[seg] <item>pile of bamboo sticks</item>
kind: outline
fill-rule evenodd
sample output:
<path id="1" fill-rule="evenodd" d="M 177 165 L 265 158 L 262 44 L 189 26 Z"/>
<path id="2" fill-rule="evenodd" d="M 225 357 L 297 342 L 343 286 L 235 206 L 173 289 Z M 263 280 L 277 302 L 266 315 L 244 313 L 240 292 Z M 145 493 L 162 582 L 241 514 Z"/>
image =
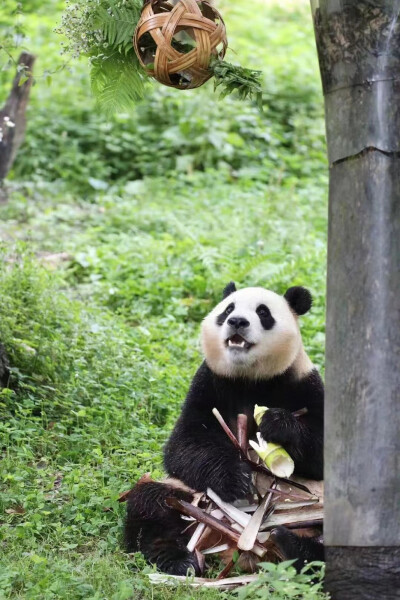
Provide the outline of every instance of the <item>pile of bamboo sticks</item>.
<path id="1" fill-rule="evenodd" d="M 301 535 L 319 535 L 323 519 L 323 483 L 294 477 L 289 479 L 274 476 L 249 450 L 247 431 L 247 416 L 242 414 L 238 415 L 237 426 L 237 438 L 216 408 L 213 412 L 221 426 L 240 454 L 241 459 L 249 464 L 253 472 L 253 491 L 248 497 L 233 504 L 226 503 L 210 488 L 204 493 L 196 493 L 191 503 L 173 497 L 167 498 L 167 504 L 182 514 L 183 519 L 188 520 L 190 524 L 184 529 L 193 532 L 187 546 L 190 551 L 195 553 L 202 572 L 204 572 L 206 557 L 212 554 L 218 554 L 226 565 L 215 580 L 196 576 L 186 581 L 193 586 L 218 587 L 225 589 L 247 584 L 257 576 L 251 575 L 235 577 L 227 577 L 234 566 L 238 563 L 242 570 L 255 572 L 257 563 L 262 560 L 276 562 L 284 558 L 275 544 L 271 532 L 276 526 L 283 525 Z M 162 583 L 175 584 L 185 578 L 161 574 L 149 574 L 150 581 L 154 584 Z"/>

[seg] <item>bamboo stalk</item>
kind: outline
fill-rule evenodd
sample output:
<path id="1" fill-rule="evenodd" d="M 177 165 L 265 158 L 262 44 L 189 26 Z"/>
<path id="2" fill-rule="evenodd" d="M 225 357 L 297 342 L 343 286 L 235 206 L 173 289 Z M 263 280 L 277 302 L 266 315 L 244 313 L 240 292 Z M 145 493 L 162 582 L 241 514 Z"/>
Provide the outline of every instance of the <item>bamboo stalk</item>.
<path id="1" fill-rule="evenodd" d="M 199 539 L 196 545 L 196 547 L 200 547 L 204 540 L 211 534 L 212 530 L 209 526 L 206 526 Z M 221 537 L 219 541 L 222 539 L 222 534 Z"/>
<path id="2" fill-rule="evenodd" d="M 227 543 L 223 544 L 222 544 L 210 547 L 206 549 L 201 551 L 203 555 L 207 555 L 222 552 L 229 549 L 230 545 Z"/>
<path id="3" fill-rule="evenodd" d="M 198 506 L 204 494 L 202 493 L 204 492 L 197 492 L 193 495 L 193 499 L 191 503 L 194 506 Z"/>
<path id="4" fill-rule="evenodd" d="M 280 511 L 288 511 L 308 507 L 318 503 L 320 499 L 316 498 L 311 498 L 313 499 L 298 501 L 290 502 L 277 502 L 275 505 L 275 511 L 279 512 Z"/>
<path id="5" fill-rule="evenodd" d="M 269 530 L 279 525 L 283 525 L 289 527 L 293 524 L 294 529 L 302 523 L 313 523 L 313 525 L 321 525 L 323 522 L 323 513 L 322 509 L 308 510 L 301 509 L 298 511 L 292 510 L 287 513 L 283 512 L 274 514 L 269 521 L 262 526 L 262 530 L 265 531 Z"/>
<path id="6" fill-rule="evenodd" d="M 261 503 L 253 515 L 244 529 L 238 541 L 238 548 L 242 550 L 247 551 L 251 549 L 256 541 L 257 536 L 265 514 L 273 498 L 273 493 L 271 492 L 265 495 Z M 276 483 L 272 484 L 276 486 Z"/>
<path id="7" fill-rule="evenodd" d="M 223 429 L 231 441 L 234 445 L 239 451 L 243 458 L 245 458 L 245 454 L 242 449 L 237 439 L 231 430 L 226 423 L 221 414 L 216 407 L 211 410 L 213 414 L 217 419 Z"/>
<path id="8" fill-rule="evenodd" d="M 204 572 L 205 566 L 205 556 L 196 548 L 195 547 L 194 551 L 196 558 L 197 559 L 200 571 L 203 575 Z"/>
<path id="9" fill-rule="evenodd" d="M 206 526 L 204 523 L 199 523 L 196 528 L 194 532 L 187 545 L 187 547 L 188 551 L 193 552 Z"/>
<path id="10" fill-rule="evenodd" d="M 247 455 L 248 439 L 248 431 L 247 426 L 248 422 L 247 415 L 242 413 L 238 415 L 237 420 L 237 424 L 238 442 L 243 452 Z"/>
<path id="11" fill-rule="evenodd" d="M 178 585 L 183 583 L 192 587 L 199 587 L 224 589 L 228 590 L 239 586 L 248 584 L 257 579 L 258 575 L 251 575 L 241 576 L 218 580 L 198 577 L 190 578 L 183 576 L 168 575 L 161 573 L 152 573 L 148 575 L 149 579 L 152 584 L 173 585 Z"/>
<path id="12" fill-rule="evenodd" d="M 250 519 L 250 516 L 234 506 L 230 504 L 225 502 L 210 488 L 208 488 L 206 493 L 209 498 L 229 517 L 243 527 L 246 527 Z"/>
<path id="13" fill-rule="evenodd" d="M 237 544 L 240 535 L 230 527 L 217 519 L 210 514 L 205 513 L 204 511 L 197 507 L 192 506 L 189 502 L 172 497 L 169 497 L 165 500 L 167 505 L 185 515 L 192 517 L 201 523 L 203 523 L 225 535 Z"/>
<path id="14" fill-rule="evenodd" d="M 303 501 L 307 501 L 311 503 L 317 503 L 319 500 L 318 496 L 312 495 L 312 498 L 308 499 L 304 498 L 305 497 L 298 494 L 294 494 L 290 492 L 287 492 L 283 490 L 280 490 L 272 488 L 267 488 L 266 487 L 265 492 L 271 492 L 276 495 L 279 495 L 284 496 L 288 499 L 293 499 L 291 500 L 301 502 Z"/>
<path id="15" fill-rule="evenodd" d="M 229 573 L 233 567 L 235 563 L 234 563 L 233 559 L 229 561 L 229 562 L 219 574 L 216 579 L 217 581 L 219 580 L 223 580 Z"/>

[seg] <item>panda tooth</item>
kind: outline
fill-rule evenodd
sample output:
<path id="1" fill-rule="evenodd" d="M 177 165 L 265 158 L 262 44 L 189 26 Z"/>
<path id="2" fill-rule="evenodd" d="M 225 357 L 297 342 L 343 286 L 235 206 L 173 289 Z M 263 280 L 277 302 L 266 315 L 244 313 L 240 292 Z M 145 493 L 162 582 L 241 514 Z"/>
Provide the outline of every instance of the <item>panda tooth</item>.
<path id="1" fill-rule="evenodd" d="M 241 346 L 243 348 L 245 345 L 245 341 L 243 340 L 244 341 L 240 342 L 239 346 L 240 344 L 240 348 Z"/>

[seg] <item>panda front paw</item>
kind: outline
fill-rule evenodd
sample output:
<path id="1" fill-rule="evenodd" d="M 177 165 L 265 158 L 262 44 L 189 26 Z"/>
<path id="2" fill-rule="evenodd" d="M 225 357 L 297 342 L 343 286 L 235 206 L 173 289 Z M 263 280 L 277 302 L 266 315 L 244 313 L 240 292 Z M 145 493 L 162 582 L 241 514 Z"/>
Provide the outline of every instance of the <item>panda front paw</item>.
<path id="1" fill-rule="evenodd" d="M 260 433 L 265 441 L 281 445 L 289 452 L 289 448 L 296 448 L 300 447 L 302 440 L 302 434 L 301 425 L 296 417 L 294 417 L 290 411 L 280 408 L 271 408 L 264 413 L 260 425 Z"/>
<path id="2" fill-rule="evenodd" d="M 221 467 L 209 483 L 208 486 L 226 502 L 232 502 L 247 495 L 250 491 L 251 477 L 251 468 L 246 462 L 240 461 L 236 461 L 235 463 L 224 466 Z"/>
<path id="3" fill-rule="evenodd" d="M 200 576 L 202 574 L 200 565 L 194 553 L 188 551 L 187 548 L 182 546 L 181 540 L 178 540 L 178 542 L 167 546 L 160 551 L 156 557 L 155 561 L 150 559 L 150 562 L 155 562 L 158 568 L 163 572 L 173 575 L 186 576 L 189 570 L 193 571 L 196 576 Z"/>

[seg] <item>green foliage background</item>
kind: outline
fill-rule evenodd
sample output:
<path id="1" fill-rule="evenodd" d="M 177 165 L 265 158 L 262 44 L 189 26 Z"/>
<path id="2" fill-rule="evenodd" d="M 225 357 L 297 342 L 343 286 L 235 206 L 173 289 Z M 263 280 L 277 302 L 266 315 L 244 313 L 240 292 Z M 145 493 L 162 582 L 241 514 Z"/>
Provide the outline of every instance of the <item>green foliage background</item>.
<path id="1" fill-rule="evenodd" d="M 24 15 L 18 17 L 25 46 L 38 55 L 25 141 L 9 179 L 10 202 L 0 207 L 0 335 L 13 365 L 9 386 L 0 393 L 0 436 L 2 441 L 1 534 L 4 551 L 0 559 L 0 598 L 120 600 L 221 598 L 221 593 L 149 588 L 141 555 L 128 557 L 119 549 L 124 508 L 116 498 L 147 470 L 157 477 L 162 474 L 162 447 L 177 415 L 191 378 L 201 359 L 198 344 L 199 322 L 220 296 L 223 285 L 232 278 L 240 285 L 261 284 L 283 293 L 289 285 L 302 284 L 310 288 L 314 297 L 313 311 L 301 320 L 305 344 L 315 362 L 323 371 L 327 175 L 321 95 L 308 2 L 279 3 L 256 0 L 250 5 L 242 0 L 217 2 L 226 20 L 230 41 L 243 65 L 264 71 L 263 111 L 231 97 L 217 103 L 211 82 L 199 90 L 182 92 L 154 87 L 136 110 L 107 119 L 98 112 L 91 97 L 86 61 L 65 63 L 55 32 L 64 3 L 24 1 Z M 273 583 L 249 589 L 243 599 L 321 598 L 321 593 L 286 570 L 266 571 L 265 579 Z M 13 70 L 6 53 L 0 50 L 0 103 L 6 97 Z M 7 0 L 0 7 L 0 22 L 12 31 L 16 17 L 9 16 L 17 4 Z"/>

